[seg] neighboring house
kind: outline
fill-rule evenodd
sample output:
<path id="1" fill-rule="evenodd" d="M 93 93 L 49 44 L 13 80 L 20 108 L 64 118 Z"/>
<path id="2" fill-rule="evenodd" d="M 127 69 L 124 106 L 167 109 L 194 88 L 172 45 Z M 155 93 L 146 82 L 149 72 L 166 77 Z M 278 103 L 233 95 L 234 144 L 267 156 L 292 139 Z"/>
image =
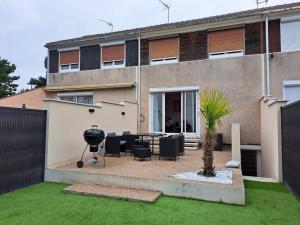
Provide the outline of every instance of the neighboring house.
<path id="1" fill-rule="evenodd" d="M 230 101 L 234 112 L 224 119 L 223 126 L 220 130 L 224 135 L 224 141 L 230 144 L 230 123 L 235 122 L 241 122 L 241 144 L 260 144 L 260 100 L 262 96 L 271 96 L 295 101 L 300 98 L 300 3 L 289 4 L 251 10 L 193 20 L 146 27 L 103 34 L 92 35 L 49 43 L 44 46 L 48 49 L 49 67 L 47 85 L 45 89 L 48 98 L 55 98 L 77 102 L 97 104 L 97 100 L 102 100 L 118 102 L 127 101 L 137 101 L 140 118 L 136 120 L 141 131 L 149 132 L 182 133 L 200 136 L 205 128 L 203 121 L 199 121 L 199 93 L 205 89 L 214 88 L 221 90 Z"/>
<path id="2" fill-rule="evenodd" d="M 32 90 L 4 98 L 0 98 L 0 106 L 8 107 L 12 107 L 19 108 L 25 107 L 29 109 L 43 109 L 43 100 L 45 99 L 45 95 L 46 96 L 43 88 L 38 88 Z"/>

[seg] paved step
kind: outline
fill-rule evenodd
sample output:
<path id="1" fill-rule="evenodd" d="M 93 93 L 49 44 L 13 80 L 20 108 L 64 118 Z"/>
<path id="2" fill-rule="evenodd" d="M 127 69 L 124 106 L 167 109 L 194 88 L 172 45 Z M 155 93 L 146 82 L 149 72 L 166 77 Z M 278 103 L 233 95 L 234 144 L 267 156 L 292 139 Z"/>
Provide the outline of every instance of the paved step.
<path id="1" fill-rule="evenodd" d="M 161 195 L 161 192 L 144 190 L 140 189 L 126 188 L 119 187 L 105 186 L 93 184 L 85 184 L 77 183 L 65 188 L 63 192 L 69 193 L 87 195 L 91 196 L 110 197 L 108 198 L 124 199 L 134 201 L 140 201 L 152 203 L 153 202 Z"/>

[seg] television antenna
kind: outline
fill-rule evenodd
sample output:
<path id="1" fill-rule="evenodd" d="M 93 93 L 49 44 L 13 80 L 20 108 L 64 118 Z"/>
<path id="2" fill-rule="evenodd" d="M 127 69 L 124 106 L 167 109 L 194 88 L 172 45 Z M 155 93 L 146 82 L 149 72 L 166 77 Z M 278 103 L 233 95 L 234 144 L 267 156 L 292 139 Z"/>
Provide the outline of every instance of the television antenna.
<path id="1" fill-rule="evenodd" d="M 169 15 L 170 5 L 169 5 L 163 1 L 162 0 L 158 0 L 163 6 L 166 10 L 167 8 L 168 14 L 168 22 L 169 24 L 169 20 L 170 16 Z"/>
<path id="2" fill-rule="evenodd" d="M 267 6 L 268 0 L 256 0 L 257 7 L 258 9 L 261 4 L 265 4 L 265 6 Z"/>
<path id="3" fill-rule="evenodd" d="M 99 21 L 104 23 L 108 25 L 110 28 L 111 26 L 111 32 L 113 32 L 113 26 L 112 22 L 109 22 L 102 19 L 99 19 Z"/>

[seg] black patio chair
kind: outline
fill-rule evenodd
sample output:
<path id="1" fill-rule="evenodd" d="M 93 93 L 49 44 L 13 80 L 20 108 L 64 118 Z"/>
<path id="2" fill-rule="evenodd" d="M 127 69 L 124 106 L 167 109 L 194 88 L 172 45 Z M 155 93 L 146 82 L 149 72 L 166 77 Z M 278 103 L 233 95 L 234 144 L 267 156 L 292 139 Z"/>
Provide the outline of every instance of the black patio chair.
<path id="1" fill-rule="evenodd" d="M 105 154 L 108 155 L 118 155 L 120 158 L 121 146 L 121 136 L 108 136 L 106 137 L 105 146 Z"/>
<path id="2" fill-rule="evenodd" d="M 159 149 L 160 147 L 159 159 L 160 161 L 160 158 L 166 158 L 173 159 L 176 161 L 179 156 L 178 154 L 179 152 L 179 139 L 178 135 L 174 135 L 167 137 L 163 137 L 159 139 Z"/>
<path id="3" fill-rule="evenodd" d="M 184 146 L 185 140 L 185 138 L 183 134 L 179 134 L 178 136 L 179 140 L 179 153 L 178 154 L 183 156 L 185 152 Z"/>
<path id="4" fill-rule="evenodd" d="M 136 141 L 134 140 L 138 139 L 138 136 L 136 135 L 127 134 L 123 134 L 121 139 L 124 141 L 126 141 L 125 148 L 125 152 L 129 152 L 132 153 L 132 145 L 135 145 L 136 143 Z"/>

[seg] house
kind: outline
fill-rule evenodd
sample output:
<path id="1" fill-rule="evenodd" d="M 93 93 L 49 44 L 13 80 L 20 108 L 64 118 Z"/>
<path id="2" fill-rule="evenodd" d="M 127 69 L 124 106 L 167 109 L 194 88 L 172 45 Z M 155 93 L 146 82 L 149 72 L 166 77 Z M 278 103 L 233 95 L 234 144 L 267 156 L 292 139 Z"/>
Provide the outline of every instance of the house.
<path id="1" fill-rule="evenodd" d="M 17 94 L 12 96 L 6 97 L 0 99 L 0 106 L 7 107 L 11 107 L 20 108 L 24 107 L 30 109 L 43 109 L 43 101 L 46 97 L 46 95 L 44 91 L 44 88 L 37 88 L 32 90 Z"/>
<path id="2" fill-rule="evenodd" d="M 234 122 L 241 122 L 241 144 L 261 144 L 261 130 L 260 99 L 264 96 L 272 96 L 276 98 L 286 99 L 290 102 L 300 99 L 300 3 L 287 4 L 250 10 L 186 21 L 93 35 L 47 43 L 49 65 L 46 90 L 48 98 L 82 103 L 95 104 L 102 100 L 114 102 L 128 101 L 137 103 L 138 118 L 136 118 L 138 130 L 144 132 L 184 133 L 188 135 L 199 137 L 203 134 L 205 127 L 199 116 L 199 93 L 206 89 L 215 88 L 222 91 L 230 101 L 234 112 L 223 120 L 223 127 L 218 131 L 223 133 L 225 143 L 231 143 L 230 124 Z"/>

